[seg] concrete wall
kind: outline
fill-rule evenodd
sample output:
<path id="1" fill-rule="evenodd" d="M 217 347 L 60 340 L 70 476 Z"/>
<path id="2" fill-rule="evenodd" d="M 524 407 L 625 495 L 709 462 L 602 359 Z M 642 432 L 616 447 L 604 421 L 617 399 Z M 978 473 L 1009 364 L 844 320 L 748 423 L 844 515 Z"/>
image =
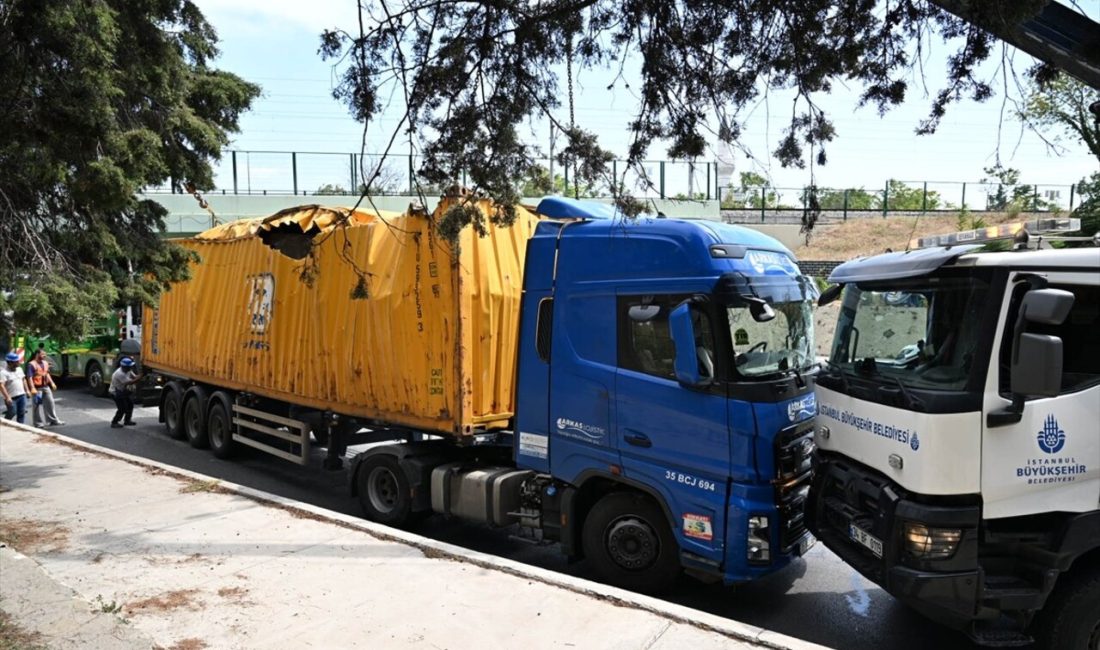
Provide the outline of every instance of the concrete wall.
<path id="1" fill-rule="evenodd" d="M 747 223 L 738 225 L 759 231 L 776 239 L 792 251 L 804 243 L 804 237 L 800 232 L 801 225 L 775 224 L 752 224 Z"/>
<path id="2" fill-rule="evenodd" d="M 209 194 L 204 197 L 221 222 L 225 222 L 240 219 L 266 216 L 290 207 L 307 204 L 316 204 L 338 207 L 352 207 L 360 197 L 354 196 L 307 195 L 257 195 Z M 147 194 L 140 197 L 158 202 L 170 212 L 166 220 L 166 229 L 169 234 L 192 234 L 211 228 L 211 215 L 201 208 L 193 196 L 178 194 Z M 649 202 L 650 210 L 655 213 L 660 211 L 672 217 L 719 219 L 719 206 L 717 201 L 679 201 L 655 199 Z M 413 202 L 419 201 L 416 196 L 396 196 L 374 197 L 374 204 L 378 209 L 402 212 Z M 434 209 L 437 197 L 429 197 L 427 208 Z M 527 200 L 530 205 L 537 204 L 539 199 L 534 198 Z M 607 203 L 611 200 L 596 199 Z M 363 205 L 370 206 L 365 200 Z"/>

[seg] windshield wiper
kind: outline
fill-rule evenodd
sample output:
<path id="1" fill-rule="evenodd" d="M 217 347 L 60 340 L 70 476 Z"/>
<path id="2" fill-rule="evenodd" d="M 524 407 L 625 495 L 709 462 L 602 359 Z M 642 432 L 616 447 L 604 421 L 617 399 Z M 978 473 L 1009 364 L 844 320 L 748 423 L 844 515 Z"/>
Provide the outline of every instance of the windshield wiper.
<path id="1" fill-rule="evenodd" d="M 827 367 L 836 372 L 842 384 L 844 391 L 849 393 L 850 387 L 846 372 L 840 364 L 829 359 L 827 362 Z"/>
<path id="2" fill-rule="evenodd" d="M 909 408 L 913 410 L 918 410 L 923 408 L 923 401 L 913 396 L 909 391 L 908 387 L 896 376 L 889 376 L 897 385 L 906 401 Z"/>
<path id="3" fill-rule="evenodd" d="M 784 372 L 789 373 L 794 375 L 796 379 L 797 388 L 804 388 L 806 385 L 804 378 L 798 369 L 797 364 L 791 365 L 787 357 L 785 357 L 780 361 L 778 369 Z"/>

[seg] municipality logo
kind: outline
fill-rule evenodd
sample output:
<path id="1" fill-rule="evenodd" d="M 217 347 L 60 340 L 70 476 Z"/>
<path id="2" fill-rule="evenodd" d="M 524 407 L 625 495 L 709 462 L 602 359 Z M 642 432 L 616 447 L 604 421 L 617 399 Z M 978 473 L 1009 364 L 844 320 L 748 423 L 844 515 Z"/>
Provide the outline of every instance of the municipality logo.
<path id="1" fill-rule="evenodd" d="M 913 451 L 917 451 L 920 447 L 920 443 L 919 438 L 916 432 L 913 432 L 909 439 L 909 445 Z"/>
<path id="2" fill-rule="evenodd" d="M 814 393 L 809 393 L 803 398 L 794 400 L 788 403 L 787 408 L 787 413 L 788 419 L 792 422 L 814 416 L 816 412 L 816 403 Z"/>
<path id="3" fill-rule="evenodd" d="M 1058 423 L 1052 414 L 1047 416 L 1042 430 L 1038 432 L 1037 438 L 1039 446 L 1045 453 L 1054 454 L 1062 450 L 1065 444 L 1065 432 L 1060 428 Z"/>

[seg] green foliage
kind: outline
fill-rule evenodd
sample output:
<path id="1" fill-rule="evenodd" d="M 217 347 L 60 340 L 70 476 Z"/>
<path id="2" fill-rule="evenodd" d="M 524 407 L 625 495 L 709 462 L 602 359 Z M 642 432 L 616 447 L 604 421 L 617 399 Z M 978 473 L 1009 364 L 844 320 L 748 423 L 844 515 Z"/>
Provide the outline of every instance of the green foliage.
<path id="1" fill-rule="evenodd" d="M 968 98 L 983 102 L 993 90 L 978 74 L 978 66 L 992 54 L 995 38 L 990 30 L 1010 28 L 1036 15 L 1046 3 L 1039 0 L 964 3 L 961 18 L 923 0 L 899 0 L 880 6 L 872 0 L 790 2 L 783 0 L 725 0 L 717 3 L 682 0 L 587 0 L 432 2 L 397 0 L 388 4 L 360 3 L 358 22 L 323 32 L 319 53 L 337 64 L 340 80 L 333 93 L 358 121 L 375 121 L 395 95 L 404 99 L 406 111 L 393 137 L 404 134 L 421 153 L 419 177 L 444 187 L 468 170 L 470 187 L 504 205 L 519 200 L 518 181 L 527 177 L 541 153 L 519 137 L 531 120 L 548 119 L 567 140 L 558 161 L 578 169 L 578 184 L 600 183 L 611 186 L 621 207 L 631 203 L 628 190 L 607 178 L 610 154 L 599 146 L 598 135 L 564 122 L 566 98 L 574 96 L 574 82 L 590 70 L 619 70 L 640 61 L 640 80 L 629 89 L 640 100 L 628 126 L 627 168 L 640 176 L 651 145 L 668 143 L 667 156 L 688 161 L 705 155 L 711 131 L 724 143 L 737 143 L 753 106 L 774 89 L 796 89 L 793 105 L 774 152 L 782 166 L 803 168 L 808 158 L 825 165 L 827 144 L 838 136 L 829 115 L 815 102 L 838 82 L 861 90 L 861 101 L 882 113 L 905 100 L 921 55 L 931 39 L 943 39 L 951 46 L 945 85 L 934 96 L 928 117 L 918 125 L 921 133 L 935 132 L 949 104 Z M 752 197 L 734 197 L 731 201 L 751 207 Z M 611 81 L 611 88 L 624 84 L 621 74 Z M 491 218 L 508 224 L 506 211 Z"/>
<path id="2" fill-rule="evenodd" d="M 768 189 L 769 183 L 767 179 L 761 175 L 754 172 L 740 172 L 740 188 L 735 188 L 731 185 L 723 194 L 721 205 L 722 209 L 757 209 L 766 208 L 771 209 L 779 207 L 778 195 L 775 191 Z"/>
<path id="3" fill-rule="evenodd" d="M 1082 141 L 1096 159 L 1100 162 L 1100 123 L 1095 120 L 1089 109 L 1090 105 L 1100 100 L 1100 90 L 1090 88 L 1083 83 L 1066 74 L 1059 74 L 1048 80 L 1035 79 L 1030 82 L 1023 109 L 1017 112 L 1017 117 L 1026 124 L 1041 130 L 1059 130 L 1072 141 Z"/>
<path id="4" fill-rule="evenodd" d="M 991 177 L 983 179 L 982 183 L 996 183 L 996 189 L 992 192 L 987 194 L 987 210 L 993 211 L 1020 212 L 1031 212 L 1043 210 L 1050 208 L 1050 203 L 1039 197 L 1035 187 L 1031 185 L 1019 184 L 1020 172 L 1012 168 L 1004 168 L 998 163 L 993 166 L 985 168 L 984 172 Z"/>
<path id="5" fill-rule="evenodd" d="M 1074 210 L 1071 216 L 1081 219 L 1081 230 L 1075 235 L 1092 236 L 1100 231 L 1100 172 L 1095 172 L 1088 177 L 1080 181 L 1077 186 L 1077 191 L 1083 199 L 1081 204 Z"/>
<path id="6" fill-rule="evenodd" d="M 872 210 L 880 207 L 881 199 L 861 188 L 855 189 L 819 189 L 817 194 L 820 210 L 842 210 L 846 208 L 850 210 Z"/>
<path id="7" fill-rule="evenodd" d="M 350 193 L 341 184 L 333 184 L 327 183 L 320 186 L 313 194 L 321 196 L 342 195 L 346 195 Z"/>
<path id="8" fill-rule="evenodd" d="M 159 237 L 166 212 L 159 204 L 135 198 L 143 188 L 168 184 L 177 190 L 213 188 L 211 161 L 217 158 L 260 88 L 208 65 L 217 52 L 215 32 L 190 0 L 135 2 L 128 0 L 8 0 L 0 4 L 0 284 L 0 311 L 12 310 L 15 327 L 72 339 L 84 334 L 89 324 L 118 303 L 155 303 L 161 290 L 187 276 L 191 254 Z"/>
<path id="9" fill-rule="evenodd" d="M 926 197 L 924 187 L 912 187 L 900 181 L 888 180 L 886 201 L 888 211 L 911 211 L 934 210 L 938 209 L 944 204 L 938 192 L 931 190 L 927 191 Z M 876 208 L 882 208 L 882 197 L 876 197 Z"/>
<path id="10" fill-rule="evenodd" d="M 573 197 L 575 189 L 579 191 L 580 198 L 590 198 L 598 196 L 597 186 L 592 183 L 584 183 L 575 188 L 571 181 L 568 185 L 563 175 L 555 173 L 552 182 L 548 168 L 541 165 L 535 165 L 530 168 L 520 182 L 519 192 L 522 197 L 531 198 L 537 198 L 549 195 L 557 195 Z"/>

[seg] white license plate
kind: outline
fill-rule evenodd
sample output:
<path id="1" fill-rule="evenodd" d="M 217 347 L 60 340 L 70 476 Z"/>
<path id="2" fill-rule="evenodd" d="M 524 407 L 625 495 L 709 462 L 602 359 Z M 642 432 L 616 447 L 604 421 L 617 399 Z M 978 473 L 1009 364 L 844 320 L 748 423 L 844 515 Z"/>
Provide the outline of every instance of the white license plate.
<path id="1" fill-rule="evenodd" d="M 810 535 L 806 535 L 799 543 L 799 556 L 805 556 L 808 551 L 814 546 L 817 540 L 814 536 Z"/>
<path id="2" fill-rule="evenodd" d="M 850 524 L 849 529 L 849 534 L 850 538 L 871 551 L 876 557 L 881 558 L 883 554 L 883 548 L 882 541 L 863 530 L 854 524 Z"/>

